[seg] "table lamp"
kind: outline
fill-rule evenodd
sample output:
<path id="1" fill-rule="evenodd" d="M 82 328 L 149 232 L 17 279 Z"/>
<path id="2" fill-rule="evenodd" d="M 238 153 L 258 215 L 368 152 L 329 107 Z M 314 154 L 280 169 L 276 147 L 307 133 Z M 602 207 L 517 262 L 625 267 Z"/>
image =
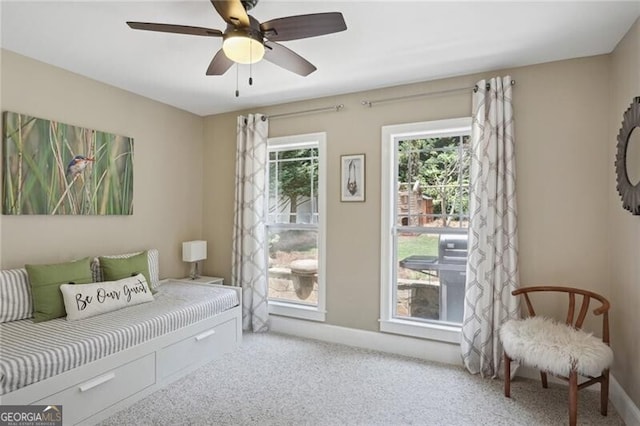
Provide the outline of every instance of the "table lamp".
<path id="1" fill-rule="evenodd" d="M 194 280 L 200 277 L 198 269 L 198 262 L 207 258 L 207 242 L 202 240 L 197 240 L 193 241 L 183 242 L 182 247 L 182 260 L 185 262 L 191 262 L 192 266 L 190 276 L 191 279 Z"/>

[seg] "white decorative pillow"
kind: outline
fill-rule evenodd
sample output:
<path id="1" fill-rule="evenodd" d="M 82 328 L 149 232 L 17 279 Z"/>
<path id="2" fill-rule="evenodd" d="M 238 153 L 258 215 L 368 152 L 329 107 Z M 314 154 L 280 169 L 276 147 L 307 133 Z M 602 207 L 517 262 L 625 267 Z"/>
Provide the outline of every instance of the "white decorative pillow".
<path id="1" fill-rule="evenodd" d="M 22 269 L 0 270 L 0 323 L 30 318 L 33 316 L 33 308 L 31 292 L 27 271 L 23 267 Z"/>
<path id="2" fill-rule="evenodd" d="M 148 258 L 149 276 L 151 282 L 149 283 L 150 287 L 155 290 L 159 285 L 159 251 L 156 249 L 149 249 L 147 253 Z M 94 282 L 102 282 L 104 279 L 98 257 L 95 257 L 91 263 L 91 268 Z M 127 258 L 140 254 L 142 252 L 136 252 L 134 253 L 130 253 L 108 256 L 102 256 L 104 257 L 120 259 Z"/>
<path id="3" fill-rule="evenodd" d="M 143 273 L 136 276 L 120 280 L 87 284 L 62 284 L 60 287 L 64 300 L 65 309 L 67 313 L 67 320 L 77 320 L 82 319 L 154 300 Z"/>

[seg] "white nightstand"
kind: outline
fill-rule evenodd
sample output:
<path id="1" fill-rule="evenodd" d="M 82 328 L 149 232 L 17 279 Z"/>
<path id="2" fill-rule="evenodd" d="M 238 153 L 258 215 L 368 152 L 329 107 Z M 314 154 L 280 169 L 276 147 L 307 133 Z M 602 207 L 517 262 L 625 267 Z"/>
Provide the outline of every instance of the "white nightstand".
<path id="1" fill-rule="evenodd" d="M 194 280 L 187 277 L 183 278 L 174 279 L 174 281 L 181 282 L 196 284 L 205 285 L 223 285 L 223 278 L 217 277 L 202 276 Z"/>

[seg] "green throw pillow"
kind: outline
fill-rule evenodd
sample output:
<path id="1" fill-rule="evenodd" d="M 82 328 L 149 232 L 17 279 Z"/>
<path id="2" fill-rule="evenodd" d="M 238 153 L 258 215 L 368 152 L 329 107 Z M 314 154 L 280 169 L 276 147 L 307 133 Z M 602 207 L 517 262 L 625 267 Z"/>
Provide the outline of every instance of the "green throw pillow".
<path id="1" fill-rule="evenodd" d="M 93 282 L 90 266 L 91 259 L 89 257 L 75 261 L 57 264 L 35 265 L 25 265 L 28 274 L 32 292 L 34 322 L 40 322 L 66 316 L 63 297 L 60 288 L 60 284 L 85 284 Z"/>
<path id="2" fill-rule="evenodd" d="M 115 281 L 137 275 L 137 274 L 142 273 L 147 281 L 147 285 L 151 290 L 151 283 L 148 262 L 148 254 L 146 250 L 140 254 L 125 258 L 99 257 L 99 262 L 103 272 L 103 277 L 104 281 Z M 155 293 L 153 289 L 151 293 Z"/>

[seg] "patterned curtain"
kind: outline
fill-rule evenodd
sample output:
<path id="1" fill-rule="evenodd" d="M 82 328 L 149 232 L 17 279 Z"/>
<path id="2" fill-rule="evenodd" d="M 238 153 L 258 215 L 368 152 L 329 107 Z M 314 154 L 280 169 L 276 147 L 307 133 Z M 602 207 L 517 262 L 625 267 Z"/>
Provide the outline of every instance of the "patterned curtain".
<path id="1" fill-rule="evenodd" d="M 499 327 L 509 319 L 520 317 L 519 300 L 510 293 L 519 286 L 517 220 L 515 183 L 515 152 L 511 76 L 478 81 L 472 104 L 473 119 L 471 141 L 472 149 L 470 176 L 471 181 L 470 200 L 469 248 L 466 281 L 466 287 L 461 349 L 464 364 L 471 373 L 494 378 L 498 377 L 503 350 L 498 335 Z"/>
<path id="2" fill-rule="evenodd" d="M 268 121 L 264 115 L 251 114 L 246 117 L 240 115 L 237 120 L 237 131 L 235 209 L 232 263 L 232 284 L 243 288 L 243 329 L 259 332 L 268 331 L 268 279 L 266 269 L 265 236 L 265 207 L 267 190 L 266 186 Z"/>

